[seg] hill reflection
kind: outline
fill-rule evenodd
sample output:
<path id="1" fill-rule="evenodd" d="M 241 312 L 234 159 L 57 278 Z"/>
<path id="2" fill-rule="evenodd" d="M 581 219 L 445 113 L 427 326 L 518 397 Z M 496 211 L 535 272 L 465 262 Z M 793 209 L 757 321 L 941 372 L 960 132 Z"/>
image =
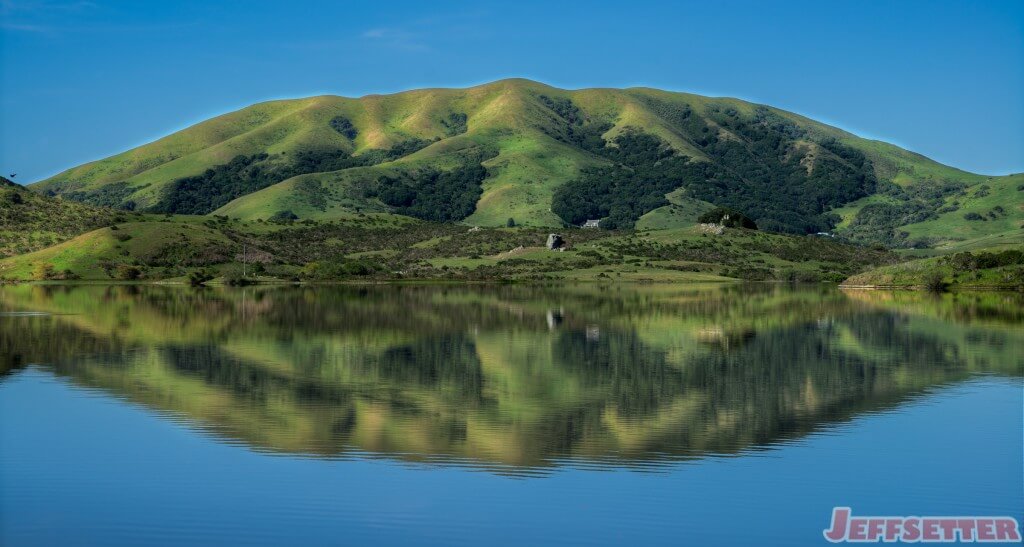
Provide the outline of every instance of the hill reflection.
<path id="1" fill-rule="evenodd" d="M 607 286 L 511 286 L 443 287 L 397 286 L 199 290 L 152 286 L 0 286 L 0 369 L 6 376 L 28 365 L 39 365 L 79 385 L 147 406 L 231 442 L 267 451 L 321 457 L 373 456 L 479 466 L 500 471 L 530 473 L 564 462 L 634 467 L 708 455 L 735 454 L 795 438 L 864 413 L 888 409 L 933 387 L 980 373 L 1019 375 L 1024 371 L 1024 335 L 1021 296 L 995 293 L 938 297 L 918 294 L 844 293 L 830 288 Z"/>

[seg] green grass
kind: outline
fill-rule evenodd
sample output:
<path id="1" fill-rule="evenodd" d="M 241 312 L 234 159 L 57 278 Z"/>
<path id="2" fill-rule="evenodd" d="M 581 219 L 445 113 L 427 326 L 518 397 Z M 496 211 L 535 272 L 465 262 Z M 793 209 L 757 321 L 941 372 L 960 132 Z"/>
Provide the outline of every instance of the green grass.
<path id="1" fill-rule="evenodd" d="M 683 196 L 680 191 L 675 191 L 666 196 L 670 204 L 651 211 L 640 218 L 637 222 L 635 227 L 639 230 L 653 230 L 688 227 L 697 223 L 700 215 L 713 209 L 714 205 L 703 201 Z"/>
<path id="2" fill-rule="evenodd" d="M 845 281 L 844 285 L 852 287 L 878 287 L 931 288 L 938 282 L 950 287 L 969 288 L 990 288 L 1024 290 L 1024 265 L 1019 264 L 997 267 L 974 269 L 958 269 L 950 259 L 951 254 L 942 256 L 919 259 L 881 267 L 858 274 Z M 972 254 L 997 252 L 1011 250 L 1024 251 L 1024 245 L 971 249 Z"/>
<path id="3" fill-rule="evenodd" d="M 51 264 L 58 273 L 68 269 L 83 280 L 109 280 L 111 276 L 103 264 L 118 265 L 131 265 L 159 258 L 171 246 L 182 246 L 191 254 L 198 254 L 215 247 L 228 247 L 231 243 L 219 230 L 205 226 L 195 218 L 178 217 L 168 222 L 154 220 L 117 224 L 117 230 L 105 228 L 89 232 L 57 245 L 37 251 L 0 260 L 0 278 L 19 279 L 33 279 L 37 267 L 41 264 Z M 234 258 L 227 253 L 225 263 Z"/>
<path id="4" fill-rule="evenodd" d="M 867 205 L 878 203 L 893 203 L 897 202 L 891 197 L 879 194 L 874 194 L 850 203 L 842 207 L 834 209 L 831 212 L 839 216 L 841 220 L 836 226 L 836 230 L 840 232 L 850 224 L 860 209 Z"/>
<path id="5" fill-rule="evenodd" d="M 329 222 L 306 221 L 282 224 L 193 216 L 147 216 L 109 228 L 95 230 L 50 248 L 0 260 L 0 277 L 15 280 L 38 279 L 44 265 L 82 280 L 109 280 L 121 276 L 121 268 L 136 267 L 145 281 L 185 278 L 189 272 L 204 268 L 217 276 L 240 276 L 244 265 L 249 273 L 267 279 L 340 280 L 344 279 L 525 280 L 559 279 L 603 281 L 612 279 L 635 280 L 721 281 L 727 279 L 790 280 L 839 280 L 866 267 L 896 261 L 896 255 L 838 244 L 818 238 L 789 236 L 731 229 L 718 236 L 707 235 L 693 227 L 633 232 L 570 229 L 560 231 L 569 245 L 564 252 L 548 251 L 544 246 L 549 230 L 529 227 L 468 229 L 464 226 L 427 223 L 387 214 L 362 214 Z"/>
<path id="6" fill-rule="evenodd" d="M 130 218 L 138 218 L 138 215 L 82 204 L 67 200 L 59 200 L 39 195 L 0 177 L 0 244 L 0 257 L 11 256 L 39 250 L 65 241 L 84 232 Z"/>
<path id="7" fill-rule="evenodd" d="M 1024 192 L 1017 188 L 1024 185 L 1024 173 L 1001 177 L 990 177 L 968 188 L 966 197 L 950 197 L 945 200 L 947 205 L 955 201 L 959 201 L 959 210 L 941 214 L 938 219 L 907 225 L 903 229 L 910 233 L 912 237 L 925 237 L 942 238 L 952 243 L 961 240 L 974 240 L 1000 234 L 1017 235 L 1024 230 Z M 1002 207 L 1006 212 L 995 219 L 986 218 L 982 221 L 968 221 L 964 219 L 964 214 L 977 213 L 984 217 L 997 206 Z M 974 197 L 979 191 L 981 187 L 986 185 L 990 188 L 984 197 Z"/>

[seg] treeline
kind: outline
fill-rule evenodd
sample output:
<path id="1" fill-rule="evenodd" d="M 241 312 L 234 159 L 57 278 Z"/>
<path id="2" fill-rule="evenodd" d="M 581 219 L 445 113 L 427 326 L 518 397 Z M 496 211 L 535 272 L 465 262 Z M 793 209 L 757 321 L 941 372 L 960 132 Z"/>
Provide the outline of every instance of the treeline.
<path id="1" fill-rule="evenodd" d="M 72 191 L 61 194 L 63 198 L 96 206 L 115 208 L 131 211 L 136 209 L 136 202 L 127 199 L 131 194 L 145 188 L 148 184 L 135 187 L 129 186 L 127 182 L 114 182 L 94 190 L 82 191 Z M 51 189 L 46 195 L 52 197 L 57 194 Z"/>
<path id="2" fill-rule="evenodd" d="M 388 150 L 370 150 L 355 157 L 342 150 L 313 150 L 301 151 L 289 156 L 273 156 L 263 153 L 248 156 L 238 155 L 229 162 L 207 170 L 200 175 L 179 179 L 173 182 L 158 203 L 150 208 L 151 212 L 186 214 L 207 214 L 240 197 L 302 174 L 337 171 L 357 167 L 372 165 L 394 160 L 419 150 L 432 143 L 421 139 L 410 139 L 397 143 Z"/>
<path id="3" fill-rule="evenodd" d="M 812 152 L 813 145 L 796 142 L 807 137 L 800 128 L 765 108 L 758 108 L 749 120 L 733 109 L 720 110 L 712 108 L 708 118 L 742 139 L 720 138 L 716 131 L 701 129 L 702 139 L 696 143 L 715 162 L 714 175 L 707 183 L 687 188 L 693 197 L 739 210 L 755 220 L 762 229 L 795 233 L 811 233 L 830 230 L 840 219 L 826 212 L 874 192 L 877 183 L 872 164 L 862 153 L 835 140 L 825 140 L 815 143 L 818 149 Z"/>
<path id="4" fill-rule="evenodd" d="M 997 268 L 1008 266 L 1024 265 L 1024 251 L 1016 250 L 1007 250 L 998 252 L 984 252 L 976 253 L 962 252 L 940 258 L 940 260 L 952 267 L 955 272 L 971 272 L 981 270 Z"/>
<path id="5" fill-rule="evenodd" d="M 878 244 L 893 248 L 922 248 L 930 246 L 933 242 L 926 238 L 912 239 L 907 231 L 899 230 L 900 226 L 937 219 L 940 214 L 956 211 L 959 207 L 959 203 L 956 199 L 950 205 L 944 205 L 948 196 L 966 196 L 965 184 L 956 182 L 921 181 L 911 186 L 905 187 L 890 183 L 878 186 L 879 194 L 887 198 L 887 202 L 867 204 L 860 209 L 844 233 L 845 238 L 858 244 Z"/>
<path id="6" fill-rule="evenodd" d="M 606 121 L 589 121 L 578 107 L 570 100 L 566 98 L 552 98 L 545 95 L 539 95 L 538 98 L 558 117 L 563 121 L 562 132 L 545 129 L 548 135 L 560 141 L 577 146 L 595 154 L 602 154 L 607 144 L 601 135 L 607 131 L 614 125 Z"/>
<path id="7" fill-rule="evenodd" d="M 427 169 L 408 175 L 380 177 L 368 197 L 377 197 L 385 204 L 395 208 L 395 212 L 421 219 L 439 222 L 452 222 L 461 220 L 472 214 L 482 193 L 481 184 L 487 176 L 487 171 L 477 159 L 467 161 L 458 168 L 448 171 Z"/>
<path id="8" fill-rule="evenodd" d="M 752 229 L 756 230 L 758 227 L 754 221 L 739 211 L 727 208 L 717 208 L 703 214 L 698 217 L 698 222 L 703 223 L 711 223 L 720 224 L 726 227 Z"/>
<path id="9" fill-rule="evenodd" d="M 459 135 L 465 133 L 468 129 L 467 120 L 468 122 L 468 117 L 465 113 L 453 112 L 441 120 L 441 124 L 445 127 L 445 132 L 448 137 Z"/>
<path id="10" fill-rule="evenodd" d="M 610 229 L 631 228 L 637 219 L 648 211 L 669 204 L 664 195 L 681 186 L 703 182 L 708 176 L 707 165 L 691 162 L 686 157 L 676 156 L 655 136 L 639 133 L 627 133 L 615 138 L 616 147 L 608 147 L 601 154 L 616 162 L 615 166 L 585 169 L 580 178 L 563 185 L 554 192 L 552 211 L 571 224 L 580 224 L 589 219 L 604 219 L 601 226 Z"/>
<path id="11" fill-rule="evenodd" d="M 840 219 L 827 211 L 873 193 L 877 183 L 871 162 L 861 152 L 832 139 L 811 143 L 802 129 L 763 107 L 746 117 L 734 109 L 709 108 L 708 119 L 738 138 L 721 138 L 717 129 L 688 108 L 652 101 L 654 109 L 684 130 L 691 143 L 712 160 L 701 163 L 675 153 L 660 137 L 632 131 L 619 135 L 609 147 L 600 136 L 610 127 L 606 124 L 584 120 L 578 108 L 567 99 L 541 98 L 545 104 L 568 124 L 564 135 L 553 135 L 613 161 L 615 166 L 583 170 L 581 177 L 562 186 L 555 193 L 552 210 L 567 222 L 576 225 L 588 219 L 603 218 L 602 227 L 629 228 L 645 213 L 667 204 L 664 194 L 684 187 L 692 197 L 734 209 L 755 220 L 762 229 L 795 233 L 810 233 L 830 230 Z"/>

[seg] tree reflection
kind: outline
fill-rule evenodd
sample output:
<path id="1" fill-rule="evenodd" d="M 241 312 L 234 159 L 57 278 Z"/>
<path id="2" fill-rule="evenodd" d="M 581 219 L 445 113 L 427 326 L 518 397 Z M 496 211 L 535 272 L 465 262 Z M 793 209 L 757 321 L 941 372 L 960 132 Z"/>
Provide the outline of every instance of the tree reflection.
<path id="1" fill-rule="evenodd" d="M 535 469 L 569 458 L 612 461 L 619 465 L 733 453 L 788 440 L 866 412 L 889 408 L 928 389 L 981 371 L 1018 376 L 1024 371 L 1024 337 L 1016 301 L 999 296 L 935 301 L 846 293 L 820 287 L 804 290 L 769 286 L 689 287 L 396 287 L 268 288 L 196 291 L 174 287 L 0 287 L 0 372 L 7 375 L 35 363 L 82 385 L 106 390 L 261 450 L 343 457 L 353 450 L 412 460 L 473 462 L 477 465 Z M 29 310 L 53 315 L 18 316 Z"/>

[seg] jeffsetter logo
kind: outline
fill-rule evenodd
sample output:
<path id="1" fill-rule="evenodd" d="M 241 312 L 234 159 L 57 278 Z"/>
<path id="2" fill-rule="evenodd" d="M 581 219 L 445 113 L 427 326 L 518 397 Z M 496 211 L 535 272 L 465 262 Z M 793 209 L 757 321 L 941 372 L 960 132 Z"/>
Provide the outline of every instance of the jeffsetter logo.
<path id="1" fill-rule="evenodd" d="M 853 516 L 850 507 L 834 507 L 832 515 L 831 526 L 822 533 L 829 542 L 946 542 L 1019 543 L 1021 539 L 1017 519 L 1005 516 L 928 516 L 924 517 L 910 516 Z"/>

